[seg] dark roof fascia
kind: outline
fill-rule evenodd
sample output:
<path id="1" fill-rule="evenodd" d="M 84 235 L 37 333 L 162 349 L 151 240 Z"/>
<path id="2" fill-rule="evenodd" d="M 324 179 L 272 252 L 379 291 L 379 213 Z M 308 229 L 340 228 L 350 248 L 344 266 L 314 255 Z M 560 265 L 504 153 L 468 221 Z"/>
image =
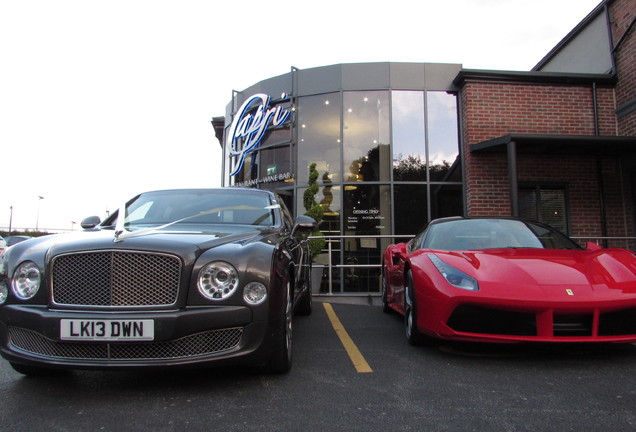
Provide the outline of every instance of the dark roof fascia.
<path id="1" fill-rule="evenodd" d="M 576 135 L 538 134 L 508 134 L 493 139 L 469 145 L 470 153 L 500 153 L 505 152 L 509 143 L 514 142 L 519 145 L 517 153 L 566 154 L 594 154 L 605 155 L 636 154 L 636 136 L 610 136 Z"/>
<path id="2" fill-rule="evenodd" d="M 223 138 L 225 123 L 225 117 L 213 117 L 211 121 L 211 123 L 213 127 L 215 132 L 215 136 L 219 142 L 222 148 L 223 144 Z"/>
<path id="3" fill-rule="evenodd" d="M 453 84 L 460 88 L 465 82 L 470 81 L 508 83 L 551 84 L 590 84 L 594 83 L 602 85 L 614 85 L 617 77 L 613 74 L 562 73 L 564 72 L 531 72 L 509 71 L 494 71 L 484 70 L 462 69 L 454 79 Z"/>
<path id="4" fill-rule="evenodd" d="M 593 20 L 605 9 L 605 6 L 613 2 L 615 0 L 604 0 L 594 9 L 573 29 L 546 55 L 532 69 L 532 71 L 538 71 L 556 55 L 560 51 L 573 39 Z"/>

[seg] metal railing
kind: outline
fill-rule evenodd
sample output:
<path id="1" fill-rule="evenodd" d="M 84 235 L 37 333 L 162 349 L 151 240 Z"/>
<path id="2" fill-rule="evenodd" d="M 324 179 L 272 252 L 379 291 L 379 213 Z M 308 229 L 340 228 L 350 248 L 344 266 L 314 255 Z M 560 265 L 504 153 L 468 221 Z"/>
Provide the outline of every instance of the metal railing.
<path id="1" fill-rule="evenodd" d="M 379 295 L 378 291 L 360 292 L 350 292 L 344 291 L 335 294 L 333 289 L 334 281 L 334 271 L 340 269 L 381 269 L 383 249 L 379 251 L 379 263 L 357 264 L 348 264 L 334 263 L 333 257 L 334 253 L 333 245 L 347 239 L 411 239 L 415 235 L 329 235 L 325 236 L 317 237 L 312 236 L 308 239 L 321 238 L 326 240 L 326 248 L 320 256 L 327 254 L 327 262 L 322 264 L 314 262 L 313 267 L 327 268 L 328 287 L 328 291 L 319 294 L 332 296 L 341 295 Z M 636 237 L 612 237 L 590 236 L 577 236 L 571 238 L 583 246 L 589 241 L 597 244 L 605 248 L 610 247 L 622 248 L 636 251 Z M 339 251 L 345 254 L 346 251 Z"/>
<path id="2" fill-rule="evenodd" d="M 379 256 L 380 262 L 369 264 L 342 264 L 333 262 L 333 244 L 346 239 L 409 239 L 414 237 L 414 235 L 327 235 L 329 236 L 315 237 L 312 236 L 308 239 L 319 238 L 326 239 L 326 250 L 323 250 L 323 255 L 326 251 L 327 259 L 327 264 L 312 264 L 315 266 L 320 265 L 327 268 L 328 280 L 328 291 L 320 294 L 327 295 L 335 295 L 333 291 L 333 277 L 334 269 L 376 268 L 382 268 L 381 262 L 383 250 L 380 250 Z M 379 295 L 379 292 L 354 293 L 345 292 L 337 294 L 349 295 L 353 294 L 374 295 Z"/>

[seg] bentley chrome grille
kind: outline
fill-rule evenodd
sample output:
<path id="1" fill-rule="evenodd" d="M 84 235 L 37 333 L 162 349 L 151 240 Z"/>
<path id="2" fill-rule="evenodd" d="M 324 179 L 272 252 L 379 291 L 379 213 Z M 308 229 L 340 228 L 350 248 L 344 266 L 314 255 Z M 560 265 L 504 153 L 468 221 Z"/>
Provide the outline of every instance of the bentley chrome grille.
<path id="1" fill-rule="evenodd" d="M 15 349 L 43 357 L 85 360 L 104 360 L 113 361 L 167 359 L 180 359 L 214 354 L 234 349 L 239 346 L 243 332 L 242 327 L 212 330 L 183 337 L 175 340 L 149 343 L 122 343 L 68 342 L 51 340 L 35 332 L 29 330 L 10 326 L 9 331 L 10 345 Z"/>
<path id="2" fill-rule="evenodd" d="M 123 307 L 134 306 L 167 306 L 176 304 L 181 272 L 181 262 L 176 256 L 152 253 L 124 251 L 96 251 L 62 255 L 55 257 L 52 262 L 52 303 L 57 305 Z"/>

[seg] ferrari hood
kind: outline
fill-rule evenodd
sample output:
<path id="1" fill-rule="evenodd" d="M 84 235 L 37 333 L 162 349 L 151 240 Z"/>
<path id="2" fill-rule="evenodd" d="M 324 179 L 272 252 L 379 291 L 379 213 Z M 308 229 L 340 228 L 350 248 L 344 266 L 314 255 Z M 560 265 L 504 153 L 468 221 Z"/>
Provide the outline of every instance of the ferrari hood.
<path id="1" fill-rule="evenodd" d="M 509 293 L 513 290 L 533 291 L 538 290 L 549 296 L 555 292 L 571 296 L 613 294 L 619 292 L 636 294 L 636 258 L 632 252 L 620 249 L 605 249 L 595 252 L 580 250 L 512 249 L 499 249 L 495 250 L 434 253 L 447 263 L 478 279 L 481 289 L 490 290 L 505 290 Z"/>

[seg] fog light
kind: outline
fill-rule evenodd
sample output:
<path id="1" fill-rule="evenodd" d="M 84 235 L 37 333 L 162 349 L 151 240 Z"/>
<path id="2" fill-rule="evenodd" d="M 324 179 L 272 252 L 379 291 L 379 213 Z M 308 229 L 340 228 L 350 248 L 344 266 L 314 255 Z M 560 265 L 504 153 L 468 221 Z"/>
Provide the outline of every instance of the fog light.
<path id="1" fill-rule="evenodd" d="M 0 304 L 4 304 L 8 297 L 8 288 L 5 282 L 3 281 L 4 282 L 0 282 Z"/>
<path id="2" fill-rule="evenodd" d="M 243 296 L 245 302 L 251 305 L 258 305 L 264 302 L 267 296 L 267 288 L 261 283 L 255 282 L 251 282 L 244 287 L 244 291 Z"/>

